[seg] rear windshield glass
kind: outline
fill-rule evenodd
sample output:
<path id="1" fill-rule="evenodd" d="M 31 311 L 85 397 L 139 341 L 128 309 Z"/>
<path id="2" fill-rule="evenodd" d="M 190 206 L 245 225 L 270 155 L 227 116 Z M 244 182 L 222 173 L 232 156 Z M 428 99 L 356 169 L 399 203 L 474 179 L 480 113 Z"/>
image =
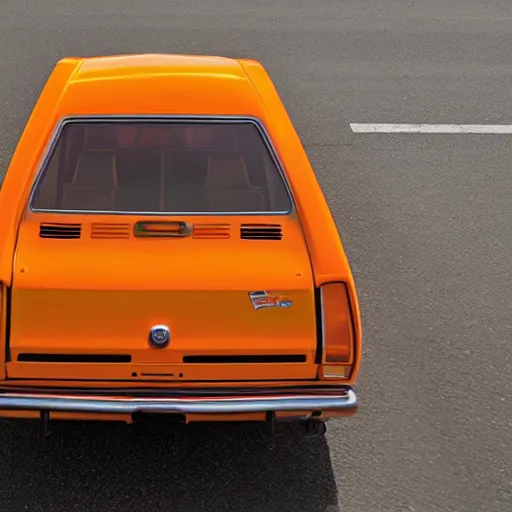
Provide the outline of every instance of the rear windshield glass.
<path id="1" fill-rule="evenodd" d="M 282 177 L 257 126 L 251 122 L 216 123 L 132 122 L 96 122 L 68 122 L 61 132 L 34 192 L 31 206 L 33 210 L 163 214 L 168 213 L 283 213 L 291 210 L 291 201 Z"/>

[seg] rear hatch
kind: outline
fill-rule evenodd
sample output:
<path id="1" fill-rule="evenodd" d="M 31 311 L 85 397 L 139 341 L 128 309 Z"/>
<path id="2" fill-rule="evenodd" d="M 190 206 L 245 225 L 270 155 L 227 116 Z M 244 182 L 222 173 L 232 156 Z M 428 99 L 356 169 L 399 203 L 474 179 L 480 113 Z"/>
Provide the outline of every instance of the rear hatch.
<path id="1" fill-rule="evenodd" d="M 8 378 L 41 379 L 228 381 L 316 379 L 316 330 L 314 285 L 308 252 L 299 223 L 294 216 L 270 217 L 225 217 L 185 217 L 172 220 L 187 222 L 188 235 L 183 237 L 134 236 L 134 224 L 143 219 L 129 216 L 111 223 L 112 217 L 44 214 L 28 214 L 20 227 L 14 266 L 7 370 Z M 170 342 L 165 348 L 154 348 L 149 342 L 150 329 L 158 325 L 169 326 Z"/>

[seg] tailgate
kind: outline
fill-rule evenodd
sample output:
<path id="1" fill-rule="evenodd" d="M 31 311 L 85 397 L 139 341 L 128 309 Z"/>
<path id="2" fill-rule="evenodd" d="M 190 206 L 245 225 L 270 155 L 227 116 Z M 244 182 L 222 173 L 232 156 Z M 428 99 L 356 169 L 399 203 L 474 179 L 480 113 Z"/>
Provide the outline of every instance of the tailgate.
<path id="1" fill-rule="evenodd" d="M 262 237 L 265 228 L 232 221 L 206 225 L 194 222 L 191 236 L 183 238 L 136 238 L 131 220 L 123 224 L 80 222 L 67 225 L 80 234 L 72 238 L 59 238 L 57 232 L 67 227 L 38 222 L 33 218 L 22 223 L 19 233 L 12 292 L 8 372 L 8 378 L 128 380 L 132 379 L 202 381 L 315 379 L 317 370 L 315 362 L 317 346 L 314 285 L 307 248 L 299 224 L 290 217 L 282 217 L 278 226 L 279 236 Z M 153 326 L 167 326 L 171 341 L 163 348 L 156 348 L 148 341 Z"/>

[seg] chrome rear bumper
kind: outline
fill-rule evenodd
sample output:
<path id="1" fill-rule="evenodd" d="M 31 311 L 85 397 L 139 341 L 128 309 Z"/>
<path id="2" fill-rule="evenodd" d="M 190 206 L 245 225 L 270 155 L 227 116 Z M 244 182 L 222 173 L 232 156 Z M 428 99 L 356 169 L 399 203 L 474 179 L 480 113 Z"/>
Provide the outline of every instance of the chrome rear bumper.
<path id="1" fill-rule="evenodd" d="M 334 391 L 290 394 L 272 394 L 268 391 L 259 395 L 245 396 L 215 396 L 155 397 L 141 397 L 107 396 L 9 392 L 0 393 L 0 410 L 51 411 L 58 412 L 121 414 L 150 413 L 213 414 L 257 413 L 291 411 L 314 411 L 355 410 L 358 404 L 355 392 L 350 387 Z"/>

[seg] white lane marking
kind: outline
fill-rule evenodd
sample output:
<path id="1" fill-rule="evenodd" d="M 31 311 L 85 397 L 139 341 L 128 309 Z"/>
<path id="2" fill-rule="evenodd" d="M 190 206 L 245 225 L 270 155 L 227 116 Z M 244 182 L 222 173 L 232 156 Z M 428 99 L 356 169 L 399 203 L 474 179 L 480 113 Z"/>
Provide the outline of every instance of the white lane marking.
<path id="1" fill-rule="evenodd" d="M 350 123 L 350 127 L 354 133 L 430 133 L 453 134 L 512 134 L 512 125 L 498 125 L 454 124 L 398 124 L 376 123 Z"/>

